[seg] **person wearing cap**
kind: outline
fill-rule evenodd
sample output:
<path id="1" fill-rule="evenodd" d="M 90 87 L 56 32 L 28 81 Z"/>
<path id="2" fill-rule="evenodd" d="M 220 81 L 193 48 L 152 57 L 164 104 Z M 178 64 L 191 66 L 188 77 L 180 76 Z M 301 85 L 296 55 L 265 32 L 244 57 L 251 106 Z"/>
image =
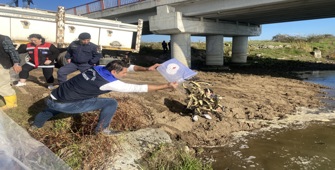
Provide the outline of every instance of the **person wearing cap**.
<path id="1" fill-rule="evenodd" d="M 77 41 L 73 41 L 69 46 L 66 53 L 65 57 L 68 63 L 64 66 L 59 69 L 57 73 L 58 79 L 58 81 L 60 85 L 66 81 L 67 81 L 67 76 L 71 73 L 72 73 L 78 70 L 82 72 L 92 67 L 93 66 L 97 65 L 102 55 L 99 51 L 99 47 L 90 41 L 91 37 L 92 36 L 88 33 L 84 32 L 79 35 Z"/>

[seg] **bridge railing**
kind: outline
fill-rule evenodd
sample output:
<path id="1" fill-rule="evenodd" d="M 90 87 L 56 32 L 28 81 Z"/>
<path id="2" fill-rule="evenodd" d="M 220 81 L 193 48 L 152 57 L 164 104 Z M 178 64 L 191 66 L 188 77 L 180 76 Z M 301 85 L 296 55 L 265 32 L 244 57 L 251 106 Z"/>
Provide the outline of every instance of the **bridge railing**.
<path id="1" fill-rule="evenodd" d="M 143 1 L 145 0 L 100 0 L 96 1 L 85 4 L 71 8 L 65 10 L 67 14 L 79 15 L 91 13 L 91 12 L 102 11 L 106 9 L 115 8 L 125 5 L 126 5 Z"/>

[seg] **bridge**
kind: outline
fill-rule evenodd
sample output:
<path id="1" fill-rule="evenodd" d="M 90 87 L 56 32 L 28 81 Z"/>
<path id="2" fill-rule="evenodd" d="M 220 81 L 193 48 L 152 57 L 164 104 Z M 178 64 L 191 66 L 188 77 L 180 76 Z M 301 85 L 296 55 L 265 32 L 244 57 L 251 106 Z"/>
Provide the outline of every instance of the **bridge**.
<path id="1" fill-rule="evenodd" d="M 187 66 L 191 66 L 191 36 L 206 36 L 206 65 L 214 65 L 219 66 L 223 65 L 223 37 L 232 37 L 232 62 L 237 63 L 245 63 L 247 60 L 248 36 L 259 36 L 261 33 L 261 25 L 266 24 L 295 21 L 335 17 L 335 12 L 334 8 L 335 4 L 335 0 L 235 0 L 139 0 L 102 0 L 67 9 L 67 13 L 82 15 L 92 18 L 100 18 L 118 20 L 127 23 L 137 23 L 138 19 L 143 19 L 144 23 L 143 30 L 143 34 L 155 34 L 170 35 L 171 39 L 171 55 L 176 58 Z"/>

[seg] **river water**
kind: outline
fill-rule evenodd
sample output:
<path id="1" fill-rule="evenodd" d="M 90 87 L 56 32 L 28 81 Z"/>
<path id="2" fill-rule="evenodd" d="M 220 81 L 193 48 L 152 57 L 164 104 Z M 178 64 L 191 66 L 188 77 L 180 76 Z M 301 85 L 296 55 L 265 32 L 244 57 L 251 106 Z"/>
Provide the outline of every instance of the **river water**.
<path id="1" fill-rule="evenodd" d="M 335 98 L 335 71 L 315 71 L 311 72 L 305 72 L 300 75 L 307 81 L 327 86 L 330 88 L 325 90 L 329 98 L 325 100 L 327 107 L 314 110 L 305 109 L 301 109 L 299 114 L 289 118 L 283 122 L 276 122 L 268 129 L 262 129 L 257 132 L 239 132 L 235 134 L 235 140 L 228 146 L 220 148 L 211 148 L 206 150 L 211 153 L 207 155 L 215 160 L 212 164 L 214 170 L 238 170 L 242 169 L 273 170 L 335 170 L 335 164 L 335 103 L 333 99 Z M 280 126 L 277 124 L 283 124 Z"/>

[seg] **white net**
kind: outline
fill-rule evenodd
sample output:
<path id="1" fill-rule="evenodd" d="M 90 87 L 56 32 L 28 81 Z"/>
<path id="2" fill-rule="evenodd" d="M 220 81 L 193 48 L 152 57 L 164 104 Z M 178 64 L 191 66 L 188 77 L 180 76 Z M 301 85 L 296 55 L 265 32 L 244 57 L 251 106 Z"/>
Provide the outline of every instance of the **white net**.
<path id="1" fill-rule="evenodd" d="M 44 145 L 30 136 L 25 129 L 24 129 L 17 124 L 0 109 L 0 169 L 31 170 L 43 170 L 47 169 L 58 170 L 62 170 L 71 169 L 66 163 L 57 156 L 49 149 Z"/>

